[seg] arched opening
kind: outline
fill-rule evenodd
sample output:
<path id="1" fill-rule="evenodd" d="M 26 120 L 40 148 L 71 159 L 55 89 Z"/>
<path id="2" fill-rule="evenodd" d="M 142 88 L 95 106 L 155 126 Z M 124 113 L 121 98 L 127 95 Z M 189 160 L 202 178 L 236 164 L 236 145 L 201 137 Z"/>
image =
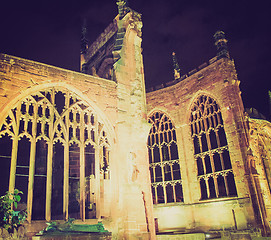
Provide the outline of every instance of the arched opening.
<path id="1" fill-rule="evenodd" d="M 201 190 L 201 199 L 222 197 L 237 196 L 237 193 L 233 175 L 231 162 L 228 150 L 226 135 L 224 129 L 223 121 L 220 109 L 216 101 L 208 96 L 202 95 L 196 99 L 191 110 L 190 121 L 191 136 L 194 147 L 194 157 L 196 162 L 199 182 L 199 186 Z M 221 177 L 223 176 L 233 176 L 231 177 Z"/>
<path id="2" fill-rule="evenodd" d="M 160 112 L 155 112 L 149 117 L 148 122 L 152 124 L 152 126 L 148 138 L 149 160 L 151 177 L 152 187 L 157 191 L 153 191 L 153 200 L 154 204 L 160 203 L 183 202 L 183 196 L 181 175 L 180 162 L 177 142 L 175 128 L 171 120 L 164 113 Z"/>
<path id="3" fill-rule="evenodd" d="M 98 115 L 89 105 L 77 95 L 66 89 L 53 87 L 42 91 L 36 92 L 18 101 L 10 110 L 4 122 L 0 128 L 0 142 L 10 147 L 0 151 L 0 162 L 4 157 L 9 160 L 4 162 L 3 166 L 8 169 L 9 177 L 2 175 L 3 183 L 1 191 L 6 192 L 9 183 L 10 192 L 16 187 L 24 193 L 21 201 L 27 208 L 29 220 L 37 220 L 66 219 L 70 217 L 83 219 L 101 217 L 96 214 L 96 209 L 101 200 L 101 173 L 104 179 L 110 180 L 109 166 L 110 162 L 110 144 L 104 126 L 98 119 Z"/>

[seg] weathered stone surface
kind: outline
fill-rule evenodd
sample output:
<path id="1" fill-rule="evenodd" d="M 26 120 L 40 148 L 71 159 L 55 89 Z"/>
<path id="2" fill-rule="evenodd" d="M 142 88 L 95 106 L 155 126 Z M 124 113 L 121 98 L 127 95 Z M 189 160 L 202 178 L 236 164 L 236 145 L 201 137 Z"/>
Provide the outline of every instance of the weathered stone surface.
<path id="1" fill-rule="evenodd" d="M 252 119 L 245 115 L 234 62 L 228 58 L 214 58 L 194 69 L 187 74 L 152 88 L 147 94 L 145 89 L 141 41 L 141 32 L 142 24 L 140 14 L 130 10 L 120 20 L 119 15 L 90 47 L 81 55 L 81 71 L 85 67 L 90 75 L 71 71 L 0 53 L 0 136 L 9 138 L 12 145 L 10 176 L 9 189 L 14 190 L 18 144 L 22 138 L 28 139 L 31 146 L 29 172 L 27 196 L 28 218 L 29 222 L 26 226 L 28 238 L 45 227 L 45 221 L 31 221 L 35 164 L 35 151 L 37 141 L 43 139 L 50 150 L 46 156 L 48 169 L 46 173 L 46 220 L 51 221 L 51 205 L 57 203 L 51 201 L 54 143 L 63 144 L 65 157 L 63 184 L 63 214 L 66 219 L 69 215 L 69 174 L 80 178 L 80 188 L 74 197 L 81 209 L 75 214 L 85 223 L 96 223 L 101 219 L 106 228 L 113 233 L 114 239 L 156 239 L 154 218 L 156 218 L 157 230 L 161 232 L 201 232 L 191 234 L 159 235 L 157 239 L 204 239 L 204 232 L 213 231 L 221 231 L 222 239 L 249 239 L 253 235 L 237 231 L 259 226 L 266 235 L 270 234 L 271 208 L 270 184 L 271 180 L 271 137 L 270 122 Z M 220 197 L 202 200 L 191 132 L 190 119 L 193 104 L 202 94 L 211 98 L 218 104 L 222 118 L 232 167 L 230 170 L 234 176 L 237 190 L 237 196 Z M 146 118 L 157 111 L 163 112 L 175 126 L 181 170 L 181 180 L 183 191 L 183 202 L 153 205 L 152 201 L 148 154 L 146 145 L 151 126 Z M 95 154 L 95 174 L 86 177 L 84 168 L 85 148 L 87 144 L 92 144 Z M 62 92 L 65 100 L 63 107 L 64 111 L 68 109 L 73 117 L 61 118 L 55 106 L 55 98 L 46 96 L 58 92 Z M 35 114 L 20 109 L 26 101 L 28 110 L 32 104 L 36 106 Z M 72 235 L 65 239 L 93 239 L 93 236 Z M 33 98 L 42 92 L 43 104 Z M 90 210 L 90 206 L 92 219 L 86 219 L 86 209 Z M 2 238 L 8 238 L 7 231 L 0 230 Z M 74 101 L 82 101 L 82 105 L 75 106 Z M 36 126 L 43 124 L 38 134 Z M 44 132 L 45 126 L 49 128 L 47 136 Z M 90 121 L 92 111 L 96 117 Z M 114 35 L 118 35 L 117 42 L 114 42 Z M 85 116 L 84 109 L 90 110 Z M 43 112 L 38 116 L 39 108 Z M 83 115 L 90 120 L 83 120 Z M 69 154 L 73 151 L 80 154 Z M 93 202 L 86 203 L 86 199 Z"/>
<path id="2" fill-rule="evenodd" d="M 239 82 L 237 78 L 233 61 L 229 59 L 221 58 L 223 59 L 210 61 L 209 65 L 205 64 L 200 66 L 198 71 L 193 70 L 189 75 L 181 81 L 155 91 L 147 92 L 147 106 L 149 115 L 155 110 L 161 111 L 171 118 L 172 122 L 175 124 L 178 142 L 180 141 L 179 147 L 182 176 L 183 181 L 184 203 L 167 206 L 160 206 L 158 205 L 154 207 L 154 216 L 158 218 L 159 231 L 174 230 L 185 228 L 200 229 L 205 231 L 209 229 L 232 228 L 234 225 L 232 209 L 234 209 L 234 213 L 237 220 L 237 227 L 241 229 L 247 228 L 248 224 L 256 224 L 252 214 L 253 210 L 249 196 L 251 192 L 249 183 L 246 176 L 248 170 L 246 169 L 247 159 L 247 146 L 246 125 L 242 100 L 240 97 Z M 199 201 L 200 195 L 199 188 L 199 184 L 196 178 L 197 174 L 197 169 L 195 165 L 193 144 L 190 131 L 189 118 L 193 102 L 201 95 L 206 95 L 212 97 L 220 107 L 221 111 L 228 143 L 231 161 L 237 187 L 238 197 L 233 199 L 218 199 L 211 201 Z"/>

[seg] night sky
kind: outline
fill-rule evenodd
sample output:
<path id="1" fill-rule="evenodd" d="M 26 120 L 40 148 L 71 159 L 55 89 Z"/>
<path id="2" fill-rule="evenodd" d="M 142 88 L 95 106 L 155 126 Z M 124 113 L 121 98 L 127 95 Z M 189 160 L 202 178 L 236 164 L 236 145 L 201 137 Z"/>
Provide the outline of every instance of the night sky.
<path id="1" fill-rule="evenodd" d="M 235 60 L 239 80 L 245 107 L 254 107 L 267 116 L 268 112 L 268 90 L 271 90 L 270 78 L 271 62 L 271 36 L 270 31 L 271 27 L 270 12 L 268 1 L 254 1 L 240 0 L 230 1 L 155 0 L 130 0 L 129 4 L 131 8 L 142 14 L 143 24 L 143 50 L 145 78 L 147 88 L 173 79 L 172 59 L 171 52 L 175 51 L 178 59 L 182 75 L 187 73 L 216 55 L 216 49 L 214 45 L 213 35 L 218 30 L 225 31 L 231 57 Z M 82 20 L 85 16 L 87 20 L 88 38 L 91 44 L 98 36 L 111 22 L 118 12 L 115 0 L 80 0 L 68 1 L 60 0 L 34 1 L 30 0 L 22 1 L 1 1 L 0 26 L 1 31 L 0 38 L 0 52 L 72 70 L 79 71 L 80 40 Z"/>

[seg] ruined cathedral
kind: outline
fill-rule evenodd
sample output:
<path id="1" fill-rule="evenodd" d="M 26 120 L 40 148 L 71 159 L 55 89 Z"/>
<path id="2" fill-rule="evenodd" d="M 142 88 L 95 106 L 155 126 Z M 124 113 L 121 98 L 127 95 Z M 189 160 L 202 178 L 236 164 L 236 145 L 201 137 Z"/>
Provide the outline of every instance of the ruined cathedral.
<path id="1" fill-rule="evenodd" d="M 25 225 L 30 236 L 44 228 L 46 221 L 73 219 L 84 224 L 93 224 L 100 221 L 112 235 L 113 239 L 174 239 L 181 239 L 185 235 L 195 239 L 205 239 L 216 233 L 223 239 L 236 239 L 270 235 L 271 207 L 271 123 L 259 115 L 245 112 L 234 63 L 229 54 L 224 33 L 220 31 L 214 35 L 217 55 L 185 75 L 181 75 L 175 53 L 173 57 L 175 74 L 173 80 L 146 91 L 145 86 L 141 44 L 142 40 L 142 29 L 141 15 L 127 6 L 126 2 L 118 0 L 118 14 L 93 44 L 88 44 L 83 28 L 81 47 L 81 72 L 76 72 L 0 53 L 0 134 L 1 194 L 18 189 L 24 192 L 19 207 L 27 209 L 27 221 Z"/>

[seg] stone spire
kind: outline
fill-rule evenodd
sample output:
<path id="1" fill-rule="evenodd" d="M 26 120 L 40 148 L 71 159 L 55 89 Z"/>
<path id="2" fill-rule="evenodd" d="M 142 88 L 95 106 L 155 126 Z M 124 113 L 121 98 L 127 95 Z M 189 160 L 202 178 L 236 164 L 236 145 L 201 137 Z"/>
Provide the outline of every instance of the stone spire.
<path id="1" fill-rule="evenodd" d="M 230 58 L 227 46 L 227 42 L 228 42 L 226 38 L 225 37 L 225 33 L 222 31 L 217 31 L 214 35 L 215 43 L 216 48 L 217 46 L 217 55 L 218 59 L 223 58 Z"/>
<path id="2" fill-rule="evenodd" d="M 129 12 L 128 4 L 128 0 L 117 0 L 116 4 L 118 5 L 119 18 L 121 19 L 125 16 L 127 12 Z"/>
<path id="3" fill-rule="evenodd" d="M 172 52 L 173 63 L 174 71 L 174 78 L 175 80 L 180 78 L 181 76 L 179 65 L 177 60 L 175 52 Z"/>
<path id="4" fill-rule="evenodd" d="M 88 49 L 88 41 L 86 37 L 87 30 L 86 25 L 86 18 L 84 18 L 82 27 L 81 38 L 81 54 L 85 54 L 87 49 Z"/>

